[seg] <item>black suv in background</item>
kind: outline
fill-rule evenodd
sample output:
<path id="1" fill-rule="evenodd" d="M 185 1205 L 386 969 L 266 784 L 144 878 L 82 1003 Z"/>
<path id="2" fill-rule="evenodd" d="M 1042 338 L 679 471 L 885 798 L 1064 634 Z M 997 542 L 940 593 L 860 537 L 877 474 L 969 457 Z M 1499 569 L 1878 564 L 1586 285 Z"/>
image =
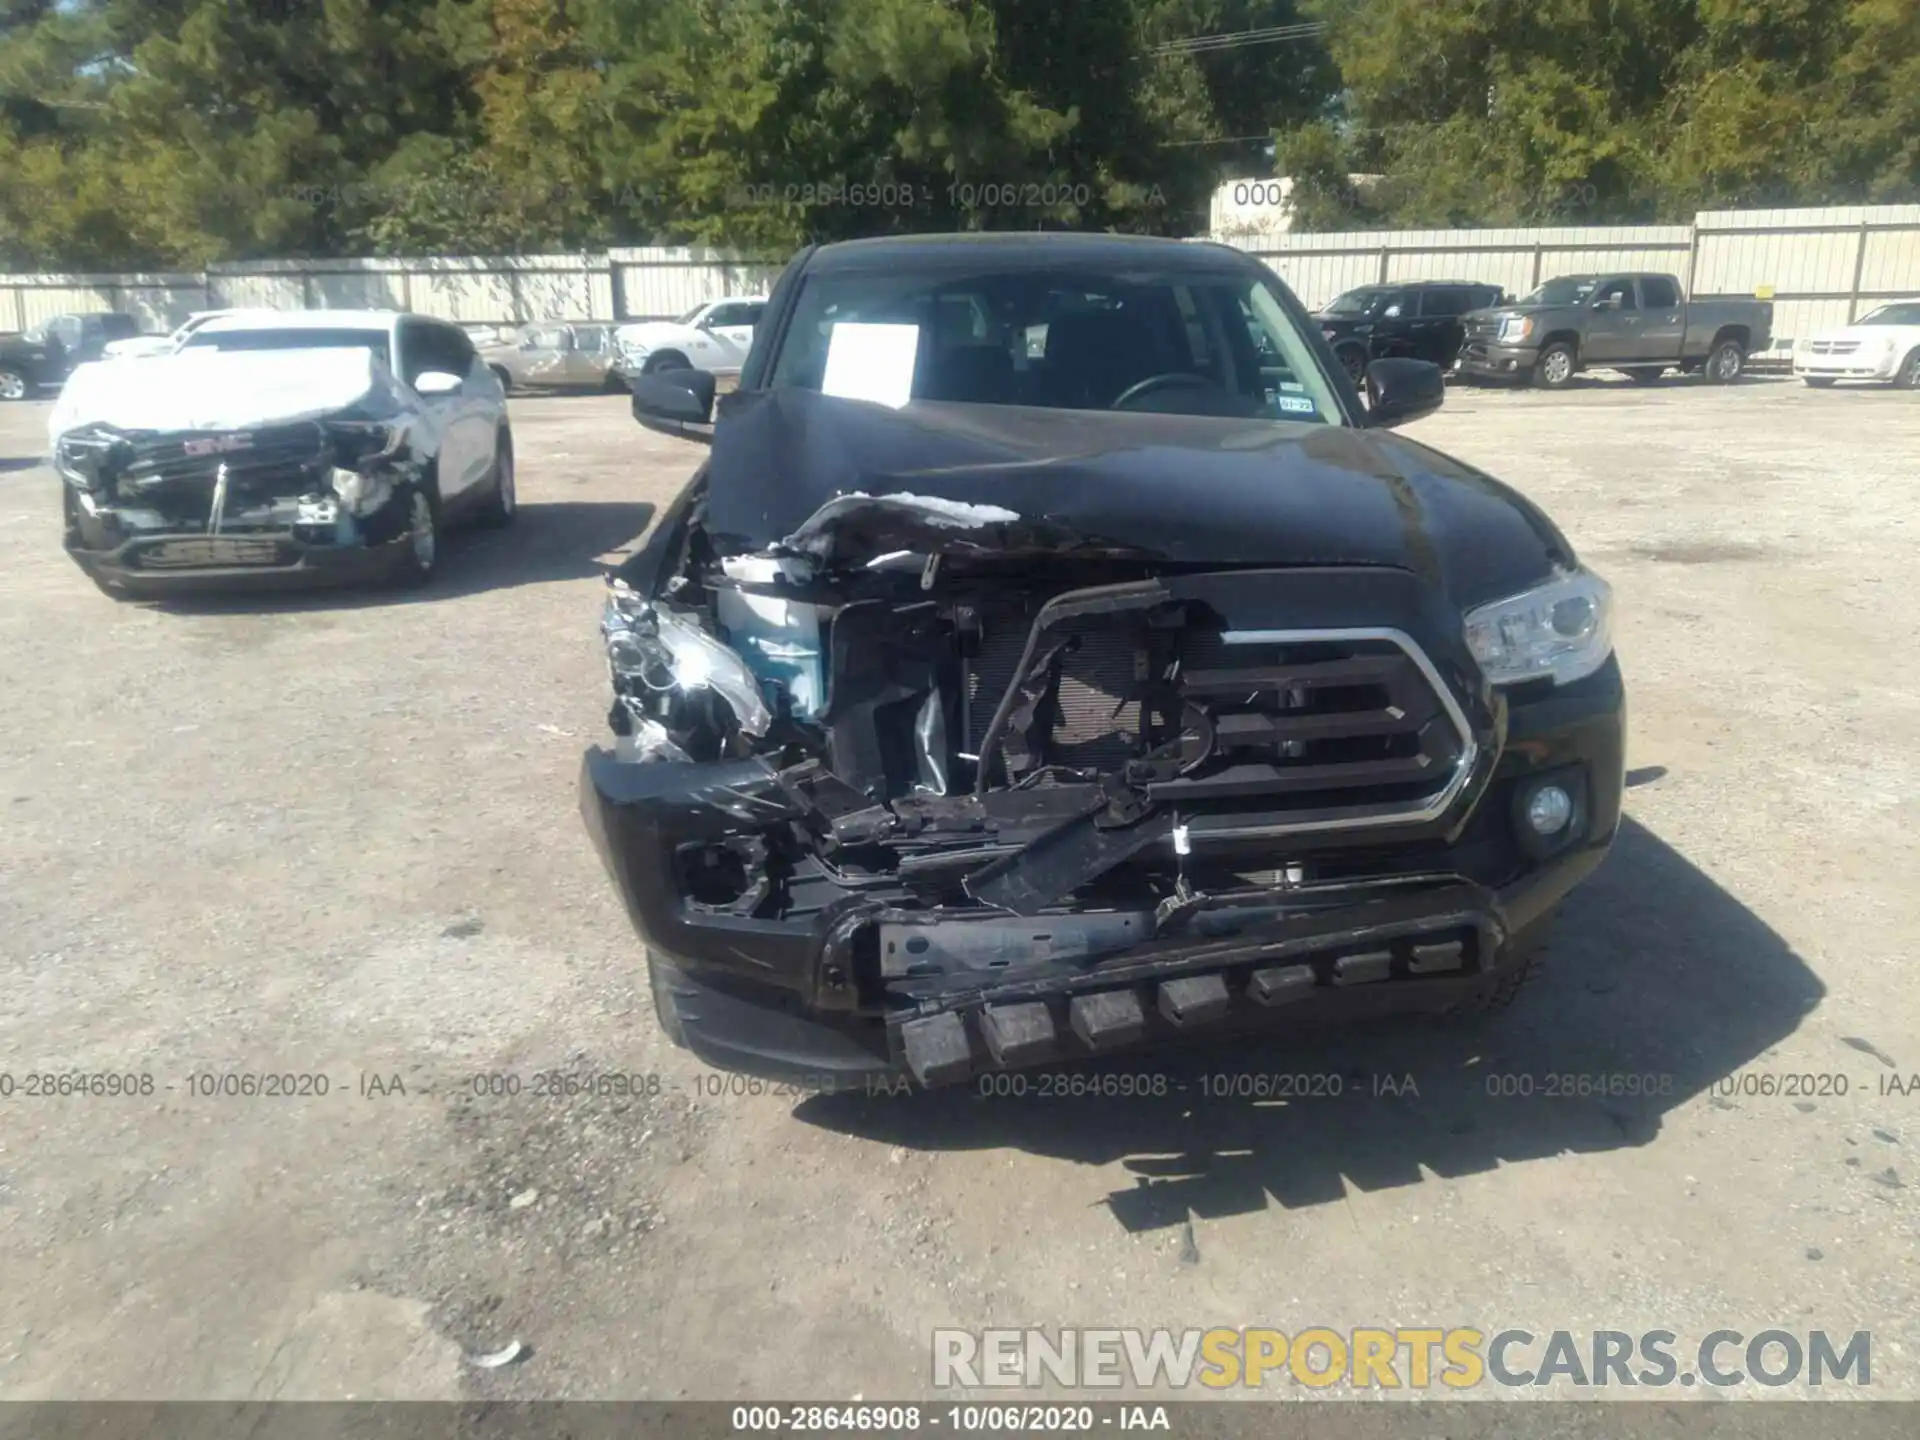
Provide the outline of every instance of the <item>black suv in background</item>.
<path id="1" fill-rule="evenodd" d="M 19 335 L 0 335 L 0 400 L 30 399 L 36 390 L 60 386 L 78 365 L 100 359 L 108 342 L 132 338 L 141 333 L 137 317 L 117 312 L 55 315 Z"/>
<path id="2" fill-rule="evenodd" d="M 1356 385 L 1363 383 L 1365 365 L 1373 359 L 1402 357 L 1422 360 L 1449 368 L 1464 341 L 1463 315 L 1499 304 L 1505 298 L 1499 286 L 1481 282 L 1451 281 L 1419 281 L 1368 285 L 1344 293 L 1316 313 L 1314 318 Z"/>

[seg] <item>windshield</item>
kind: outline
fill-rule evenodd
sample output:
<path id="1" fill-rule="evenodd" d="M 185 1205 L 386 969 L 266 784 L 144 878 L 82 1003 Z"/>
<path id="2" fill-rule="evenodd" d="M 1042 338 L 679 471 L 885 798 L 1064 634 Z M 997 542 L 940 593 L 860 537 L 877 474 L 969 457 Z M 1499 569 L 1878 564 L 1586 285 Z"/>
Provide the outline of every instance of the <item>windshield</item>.
<path id="1" fill-rule="evenodd" d="M 703 302 L 676 317 L 673 323 L 680 325 L 690 325 L 708 308 L 707 303 Z"/>
<path id="2" fill-rule="evenodd" d="M 1920 302 L 1905 302 L 1881 306 L 1854 323 L 1861 325 L 1887 325 L 1920 326 Z"/>
<path id="3" fill-rule="evenodd" d="M 256 351 L 360 348 L 369 351 L 385 364 L 391 364 L 387 335 L 384 331 L 349 328 L 288 328 L 273 329 L 219 330 L 202 329 L 189 336 L 180 348 L 227 351 Z"/>
<path id="4" fill-rule="evenodd" d="M 1517 303 L 1524 305 L 1568 305 L 1582 303 L 1593 291 L 1599 282 L 1597 277 L 1589 276 L 1558 277 L 1545 283 Z"/>
<path id="5" fill-rule="evenodd" d="M 1267 280 L 1245 272 L 1152 274 L 1022 270 L 955 277 L 884 273 L 818 277 L 806 281 L 769 383 L 867 399 L 915 400 L 1079 410 L 1117 410 L 1343 424 L 1329 382 L 1314 360 L 1311 347 Z"/>
<path id="6" fill-rule="evenodd" d="M 1323 308 L 1321 313 L 1330 316 L 1362 316 L 1375 313 L 1389 302 L 1389 298 L 1398 292 L 1389 287 L 1370 286 L 1345 292 Z"/>

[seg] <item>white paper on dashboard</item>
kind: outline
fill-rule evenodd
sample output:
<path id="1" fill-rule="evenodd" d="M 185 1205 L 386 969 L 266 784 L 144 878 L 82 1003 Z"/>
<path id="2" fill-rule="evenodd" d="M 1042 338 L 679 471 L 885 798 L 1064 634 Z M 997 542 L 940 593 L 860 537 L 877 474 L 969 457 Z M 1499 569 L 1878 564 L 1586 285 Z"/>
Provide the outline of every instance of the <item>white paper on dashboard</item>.
<path id="1" fill-rule="evenodd" d="M 841 322 L 832 327 L 822 386 L 823 394 L 869 401 L 899 409 L 911 398 L 918 348 L 919 326 L 908 324 Z"/>

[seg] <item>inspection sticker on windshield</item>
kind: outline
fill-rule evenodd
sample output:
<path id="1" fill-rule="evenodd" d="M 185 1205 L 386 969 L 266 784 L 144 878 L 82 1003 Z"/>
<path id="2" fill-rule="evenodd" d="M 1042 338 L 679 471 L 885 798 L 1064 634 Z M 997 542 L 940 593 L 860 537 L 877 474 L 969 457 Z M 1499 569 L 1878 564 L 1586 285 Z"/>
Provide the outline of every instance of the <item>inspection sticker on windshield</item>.
<path id="1" fill-rule="evenodd" d="M 1282 393 L 1275 397 L 1275 403 L 1282 412 L 1312 415 L 1317 413 L 1316 406 L 1310 397 Z"/>
<path id="2" fill-rule="evenodd" d="M 832 327 L 822 386 L 823 394 L 870 401 L 896 408 L 904 406 L 911 397 L 918 347 L 918 325 L 839 322 Z"/>

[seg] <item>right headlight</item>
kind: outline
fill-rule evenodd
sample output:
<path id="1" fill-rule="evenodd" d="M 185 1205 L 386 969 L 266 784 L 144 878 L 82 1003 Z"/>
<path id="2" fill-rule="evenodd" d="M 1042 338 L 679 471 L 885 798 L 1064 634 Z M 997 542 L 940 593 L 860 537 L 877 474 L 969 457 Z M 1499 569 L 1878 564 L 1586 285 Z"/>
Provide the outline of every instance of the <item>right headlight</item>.
<path id="1" fill-rule="evenodd" d="M 1476 607 L 1464 616 L 1467 645 L 1489 680 L 1498 686 L 1545 678 L 1568 684 L 1596 672 L 1611 652 L 1611 586 L 1586 569 L 1562 573 L 1544 585 L 1503 600 Z"/>
<path id="2" fill-rule="evenodd" d="M 1523 341 L 1530 337 L 1533 329 L 1533 318 L 1529 316 L 1510 316 L 1502 320 L 1499 335 L 1500 342 L 1509 342 Z"/>

